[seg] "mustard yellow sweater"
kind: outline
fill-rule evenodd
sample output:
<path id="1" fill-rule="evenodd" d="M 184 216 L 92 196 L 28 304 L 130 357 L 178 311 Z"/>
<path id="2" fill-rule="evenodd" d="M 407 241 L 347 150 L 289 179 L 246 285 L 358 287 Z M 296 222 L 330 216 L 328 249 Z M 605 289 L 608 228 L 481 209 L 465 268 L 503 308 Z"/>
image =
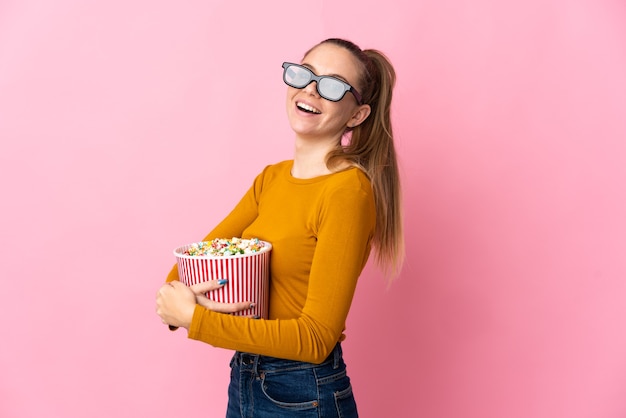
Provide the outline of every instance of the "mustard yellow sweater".
<path id="1" fill-rule="evenodd" d="M 369 256 L 371 241 L 375 226 L 375 207 L 371 185 L 365 174 L 357 168 L 309 179 L 296 179 L 289 174 L 294 161 L 286 161 L 266 167 L 256 178 L 253 185 L 229 215 L 203 239 L 239 237 L 248 238 L 255 237 L 272 243 L 270 274 L 269 319 L 258 320 L 213 312 L 197 304 L 188 333 L 189 337 L 218 347 L 294 360 L 319 363 L 327 357 L 337 342 L 344 340 L 345 323 L 359 276 Z M 178 280 L 178 272 L 175 265 L 166 280 Z"/>

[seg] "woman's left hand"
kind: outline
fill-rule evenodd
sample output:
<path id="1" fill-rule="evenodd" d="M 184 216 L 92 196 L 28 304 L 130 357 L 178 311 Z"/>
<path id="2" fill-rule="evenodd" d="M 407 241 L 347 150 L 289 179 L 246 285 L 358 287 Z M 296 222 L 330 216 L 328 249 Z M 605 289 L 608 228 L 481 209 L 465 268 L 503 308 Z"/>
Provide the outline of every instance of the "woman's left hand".
<path id="1" fill-rule="evenodd" d="M 174 281 L 163 284 L 157 293 L 156 302 L 156 314 L 161 317 L 163 323 L 175 327 L 181 327 L 188 328 L 192 319 L 196 304 L 196 296 L 192 290 L 187 286 L 179 281 Z"/>
<path id="2" fill-rule="evenodd" d="M 224 284 L 219 284 L 219 281 L 215 280 L 208 280 L 210 281 L 202 282 L 190 286 L 191 289 L 196 296 L 197 303 L 206 308 L 213 311 L 223 313 L 236 313 L 253 307 L 253 304 L 249 301 L 233 303 L 222 303 L 211 300 L 204 295 L 208 292 L 221 288 Z"/>

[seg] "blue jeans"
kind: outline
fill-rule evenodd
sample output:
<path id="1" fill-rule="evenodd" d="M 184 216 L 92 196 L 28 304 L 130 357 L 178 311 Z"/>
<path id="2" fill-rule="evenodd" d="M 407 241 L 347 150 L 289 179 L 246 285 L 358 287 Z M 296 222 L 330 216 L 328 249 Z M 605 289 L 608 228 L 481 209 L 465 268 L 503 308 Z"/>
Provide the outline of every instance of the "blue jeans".
<path id="1" fill-rule="evenodd" d="M 229 399 L 226 418 L 274 418 L 301 417 L 330 418 L 334 417 L 349 418 L 359 417 L 350 382 L 342 356 L 341 345 L 337 344 L 333 351 L 321 365 L 244 353 L 236 352 L 231 361 L 231 379 L 228 390 Z"/>

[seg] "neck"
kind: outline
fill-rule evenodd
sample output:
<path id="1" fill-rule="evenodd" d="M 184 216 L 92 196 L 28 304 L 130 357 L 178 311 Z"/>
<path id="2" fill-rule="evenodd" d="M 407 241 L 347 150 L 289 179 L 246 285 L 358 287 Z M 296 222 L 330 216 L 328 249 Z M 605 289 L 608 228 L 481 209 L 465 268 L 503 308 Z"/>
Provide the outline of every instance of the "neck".
<path id="1" fill-rule="evenodd" d="M 331 150 L 335 147 L 336 140 L 311 140 L 299 137 L 296 137 L 295 145 L 294 160 L 292 171 L 292 176 L 303 179 L 316 177 L 329 174 L 336 170 L 329 170 L 326 164 L 326 157 Z"/>

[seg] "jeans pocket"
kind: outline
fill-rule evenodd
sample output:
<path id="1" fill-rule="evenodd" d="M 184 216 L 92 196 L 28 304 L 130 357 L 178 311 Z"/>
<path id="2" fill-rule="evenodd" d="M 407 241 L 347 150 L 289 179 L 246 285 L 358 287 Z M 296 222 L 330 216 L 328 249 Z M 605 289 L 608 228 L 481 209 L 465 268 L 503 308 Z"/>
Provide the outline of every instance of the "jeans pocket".
<path id="1" fill-rule="evenodd" d="M 340 391 L 334 392 L 335 404 L 337 411 L 337 416 L 343 418 L 354 418 L 358 417 L 357 409 L 351 385 L 350 385 L 345 389 Z"/>
<path id="2" fill-rule="evenodd" d="M 325 394 L 322 400 L 321 407 L 323 412 L 322 416 L 328 416 L 344 418 L 354 418 L 358 417 L 357 407 L 349 377 L 347 376 L 345 366 L 332 374 L 318 377 L 318 383 L 320 386 L 320 393 Z"/>
<path id="3" fill-rule="evenodd" d="M 319 404 L 317 396 L 317 386 L 315 382 L 315 377 L 309 368 L 309 370 L 291 370 L 287 372 L 278 372 L 262 373 L 261 378 L 261 389 L 266 399 L 282 409 L 298 410 L 315 409 Z"/>

